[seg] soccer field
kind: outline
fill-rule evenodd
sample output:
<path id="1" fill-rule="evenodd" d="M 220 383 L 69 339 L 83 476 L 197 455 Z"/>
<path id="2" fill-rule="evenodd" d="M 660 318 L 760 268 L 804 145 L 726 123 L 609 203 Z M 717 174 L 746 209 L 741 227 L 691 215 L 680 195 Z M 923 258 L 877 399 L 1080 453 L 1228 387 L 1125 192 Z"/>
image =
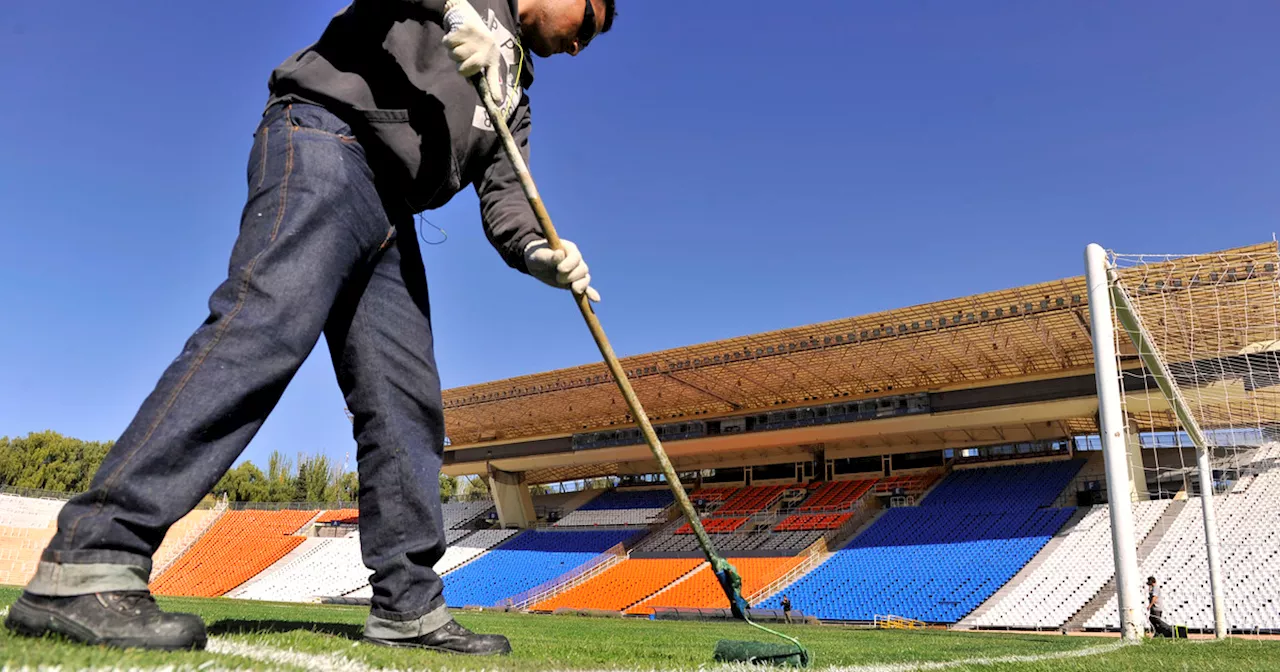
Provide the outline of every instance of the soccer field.
<path id="1" fill-rule="evenodd" d="M 510 636 L 515 653 L 506 659 L 473 659 L 416 651 L 380 648 L 358 643 L 366 609 L 356 607 L 267 603 L 221 599 L 159 599 L 163 609 L 197 612 L 209 623 L 210 642 L 208 651 L 184 653 L 127 652 L 11 636 L 7 630 L 0 632 L 0 655 L 5 670 L 39 669 L 82 670 L 336 670 L 348 672 L 423 669 L 593 670 L 598 669 L 686 670 L 715 667 L 710 655 L 718 639 L 761 639 L 759 632 L 740 624 L 630 620 L 492 613 L 458 613 L 459 622 L 480 632 L 499 632 Z M 883 631 L 827 626 L 785 626 L 781 629 L 801 639 L 814 655 L 813 668 L 903 672 L 916 669 L 979 670 L 1271 670 L 1280 662 L 1280 642 L 1233 640 L 1225 642 L 1187 641 L 1151 641 L 1141 646 L 1121 647 L 1115 638 L 988 634 L 941 631 Z M 0 588 L 0 603 L 5 609 L 19 595 L 16 588 Z"/>

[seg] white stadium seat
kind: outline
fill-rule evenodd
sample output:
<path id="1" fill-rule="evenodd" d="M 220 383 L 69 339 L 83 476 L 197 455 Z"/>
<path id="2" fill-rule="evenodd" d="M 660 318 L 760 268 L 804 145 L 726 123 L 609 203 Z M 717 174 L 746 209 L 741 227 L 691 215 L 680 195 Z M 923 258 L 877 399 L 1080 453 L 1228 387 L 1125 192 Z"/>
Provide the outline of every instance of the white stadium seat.
<path id="1" fill-rule="evenodd" d="M 1248 458 L 1257 474 L 1254 478 L 1240 480 L 1228 494 L 1216 496 L 1214 500 L 1224 581 L 1226 626 L 1232 630 L 1280 630 L 1280 446 L 1268 445 Z M 1193 496 L 1142 565 L 1137 579 L 1144 585 L 1147 576 L 1155 576 L 1159 583 L 1165 604 L 1164 621 L 1193 629 L 1212 630 L 1213 614 L 1210 592 L 1201 500 Z M 1085 628 L 1118 628 L 1118 599 L 1114 596 L 1085 623 Z"/>
<path id="2" fill-rule="evenodd" d="M 1093 598 L 1115 573 L 1110 530 L 1110 507 L 1103 505 L 1092 508 L 1035 570 L 973 622 L 974 626 L 1025 629 L 1059 628 Z M 1150 532 L 1169 505 L 1168 499 L 1134 503 L 1135 529 L 1140 543 Z"/>
<path id="3" fill-rule="evenodd" d="M 64 500 L 22 497 L 8 494 L 0 494 L 0 527 L 8 527 L 38 529 L 50 527 L 54 522 L 65 502 Z"/>

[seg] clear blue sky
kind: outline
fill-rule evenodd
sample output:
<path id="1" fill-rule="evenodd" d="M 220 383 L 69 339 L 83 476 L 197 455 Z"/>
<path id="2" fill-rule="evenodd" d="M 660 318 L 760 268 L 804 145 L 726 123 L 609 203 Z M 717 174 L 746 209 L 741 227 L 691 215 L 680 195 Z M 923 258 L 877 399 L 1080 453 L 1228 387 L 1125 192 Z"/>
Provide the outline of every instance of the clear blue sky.
<path id="1" fill-rule="evenodd" d="M 627 355 L 1081 274 L 1084 245 L 1093 241 L 1127 252 L 1198 252 L 1269 240 L 1280 225 L 1280 5 L 1270 2 L 808 2 L 799 4 L 620 0 L 618 23 L 580 57 L 539 60 L 533 89 L 532 169 L 559 230 L 582 247 L 604 301 L 597 310 L 618 353 Z M 272 67 L 317 36 L 341 0 L 225 0 L 210 2 L 9 0 L 0 14 L 0 227 L 0 436 L 52 429 L 84 439 L 114 440 L 205 313 L 208 295 L 224 275 L 245 193 L 245 164 Z M 443 382 L 450 387 L 592 362 L 599 356 L 569 297 L 506 268 L 482 234 L 473 193 L 466 192 L 428 218 L 449 233 L 446 244 L 424 247 Z M 261 465 L 271 450 L 323 452 L 338 460 L 355 447 L 322 341 L 244 456 Z"/>

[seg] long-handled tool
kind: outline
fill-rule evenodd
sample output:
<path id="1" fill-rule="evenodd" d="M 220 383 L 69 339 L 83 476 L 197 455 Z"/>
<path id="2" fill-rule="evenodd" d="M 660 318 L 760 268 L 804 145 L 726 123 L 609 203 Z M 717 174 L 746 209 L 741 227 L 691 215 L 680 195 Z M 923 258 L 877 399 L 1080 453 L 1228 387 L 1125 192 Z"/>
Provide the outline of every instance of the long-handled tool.
<path id="1" fill-rule="evenodd" d="M 577 304 L 630 410 L 660 466 L 680 507 L 690 524 L 729 601 L 731 613 L 751 626 L 789 641 L 791 645 L 771 644 L 751 641 L 719 640 L 713 657 L 716 661 L 757 663 L 806 667 L 810 664 L 810 654 L 796 639 L 751 621 L 748 611 L 750 606 L 741 595 L 742 580 L 735 568 L 717 553 L 698 516 L 695 512 L 644 410 L 630 385 L 627 377 L 611 347 L 586 293 L 575 296 Z M 553 250 L 563 249 L 548 213 L 539 196 L 531 175 L 501 112 L 490 93 L 483 77 L 477 76 L 471 79 L 480 95 L 491 123 L 500 135 L 506 153 L 519 179 L 526 197 L 541 226 L 544 236 Z"/>

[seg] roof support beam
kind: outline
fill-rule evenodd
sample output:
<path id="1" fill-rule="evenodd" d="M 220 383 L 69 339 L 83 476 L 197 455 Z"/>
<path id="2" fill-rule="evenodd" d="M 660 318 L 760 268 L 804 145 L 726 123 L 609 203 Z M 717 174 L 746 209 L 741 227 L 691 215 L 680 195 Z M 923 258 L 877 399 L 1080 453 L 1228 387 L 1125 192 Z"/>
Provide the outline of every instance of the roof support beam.
<path id="1" fill-rule="evenodd" d="M 720 401 L 736 411 L 742 409 L 741 405 L 725 398 L 705 388 L 683 379 L 674 373 L 667 373 L 665 377 Z"/>

